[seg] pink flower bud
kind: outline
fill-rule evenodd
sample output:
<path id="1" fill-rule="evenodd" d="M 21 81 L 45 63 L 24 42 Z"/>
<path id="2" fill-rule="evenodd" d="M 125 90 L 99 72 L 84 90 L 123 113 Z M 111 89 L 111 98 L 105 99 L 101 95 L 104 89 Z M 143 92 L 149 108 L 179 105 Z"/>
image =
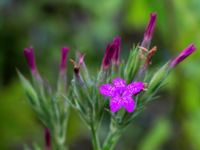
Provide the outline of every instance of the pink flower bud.
<path id="1" fill-rule="evenodd" d="M 156 13 L 150 13 L 150 19 L 145 31 L 143 40 L 141 46 L 144 47 L 148 49 L 150 45 L 152 37 L 153 37 L 153 34 L 156 23 L 156 15 L 157 17 Z"/>
<path id="2" fill-rule="evenodd" d="M 113 60 L 113 64 L 117 66 L 119 66 L 120 62 L 120 53 L 121 49 L 120 48 L 121 42 L 121 38 L 118 36 L 114 38 L 113 43 L 115 43 L 116 47 L 115 51 L 113 55 L 113 59 L 111 60 Z"/>
<path id="3" fill-rule="evenodd" d="M 170 67 L 173 68 L 177 66 L 175 65 L 177 65 L 181 62 L 187 57 L 193 53 L 196 49 L 195 45 L 193 44 L 191 44 L 186 48 L 175 58 L 170 62 Z"/>
<path id="4" fill-rule="evenodd" d="M 120 47 L 121 40 L 120 37 L 115 37 L 113 40 L 113 42 L 108 44 L 106 48 L 106 49 L 103 60 L 102 59 L 102 64 L 101 66 L 103 70 L 107 70 L 109 67 L 112 59 L 114 63 L 115 64 L 119 63 L 119 59 Z"/>
<path id="5" fill-rule="evenodd" d="M 61 56 L 60 69 L 60 74 L 63 75 L 65 73 L 66 69 L 66 63 L 67 57 L 69 50 L 69 48 L 67 47 L 63 47 L 61 51 Z"/>
<path id="6" fill-rule="evenodd" d="M 40 76 L 38 72 L 35 60 L 34 51 L 35 50 L 31 47 L 32 48 L 25 48 L 24 51 L 24 55 L 25 57 L 29 67 L 31 71 L 32 75 L 38 79 L 40 79 Z"/>

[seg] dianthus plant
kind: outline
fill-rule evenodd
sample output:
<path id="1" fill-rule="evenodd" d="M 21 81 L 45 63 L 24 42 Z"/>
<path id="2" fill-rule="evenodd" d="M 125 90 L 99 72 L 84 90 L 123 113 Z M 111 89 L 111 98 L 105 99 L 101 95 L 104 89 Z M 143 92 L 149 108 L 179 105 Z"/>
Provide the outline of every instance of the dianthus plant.
<path id="1" fill-rule="evenodd" d="M 167 76 L 171 70 L 188 56 L 195 51 L 195 47 L 192 43 L 175 58 L 170 60 L 153 73 L 150 68 L 150 64 L 152 63 L 152 59 L 157 49 L 155 46 L 150 49 L 150 45 L 156 22 L 156 13 L 151 13 L 149 22 L 145 31 L 143 40 L 140 45 L 135 46 L 130 52 L 129 57 L 125 60 L 120 60 L 120 50 L 121 39 L 119 36 L 115 37 L 113 41 L 107 45 L 100 69 L 97 73 L 90 73 L 87 68 L 84 62 L 84 55 L 80 54 L 77 55 L 77 61 L 71 60 L 74 66 L 74 76 L 72 82 L 72 99 L 68 101 L 77 111 L 82 119 L 91 131 L 93 146 L 94 150 L 112 150 L 118 141 L 120 137 L 128 125 L 130 125 L 136 116 L 143 110 L 147 103 L 155 99 L 157 93 L 164 83 Z M 110 129 L 105 139 L 103 140 L 99 138 L 99 131 L 104 112 L 108 112 L 110 115 Z"/>
<path id="2" fill-rule="evenodd" d="M 114 148 L 127 126 L 131 124 L 135 118 L 145 107 L 150 101 L 154 100 L 158 91 L 163 85 L 166 78 L 170 72 L 174 68 L 188 56 L 196 50 L 195 46 L 191 44 L 187 47 L 176 57 L 170 60 L 162 66 L 156 71 L 151 71 L 152 58 L 157 50 L 157 47 L 150 48 L 154 30 L 156 23 L 156 13 L 151 13 L 149 21 L 145 31 L 143 41 L 132 48 L 127 59 L 123 60 L 120 59 L 121 46 L 121 38 L 118 36 L 114 38 L 112 42 L 107 45 L 101 65 L 97 72 L 91 72 L 88 70 L 84 61 L 84 54 L 78 53 L 75 61 L 71 59 L 71 62 L 74 67 L 74 73 L 70 88 L 66 88 L 66 79 L 65 68 L 68 49 L 63 47 L 58 82 L 58 86 L 56 91 L 52 91 L 47 83 L 40 75 L 36 67 L 33 50 L 32 48 L 25 49 L 24 52 L 33 77 L 33 85 L 19 73 L 19 75 L 23 84 L 30 103 L 32 107 L 46 128 L 46 149 L 64 150 L 66 128 L 70 106 L 74 108 L 91 133 L 91 137 L 94 150 L 111 150 Z M 105 138 L 105 139 L 100 138 L 99 132 L 101 132 L 101 128 L 103 117 L 106 112 L 110 115 L 109 131 Z"/>

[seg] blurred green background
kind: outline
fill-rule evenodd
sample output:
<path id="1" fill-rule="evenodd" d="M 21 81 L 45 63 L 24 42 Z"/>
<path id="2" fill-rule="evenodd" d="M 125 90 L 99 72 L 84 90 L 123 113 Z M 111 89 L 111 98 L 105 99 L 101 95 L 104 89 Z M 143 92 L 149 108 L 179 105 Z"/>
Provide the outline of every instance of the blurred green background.
<path id="1" fill-rule="evenodd" d="M 23 48 L 33 46 L 35 50 L 38 67 L 42 75 L 47 78 L 54 84 L 57 76 L 60 53 L 60 47 L 65 46 L 70 46 L 70 53 L 69 57 L 73 59 L 76 50 L 86 53 L 86 63 L 91 70 L 97 70 L 100 66 L 104 51 L 107 43 L 111 41 L 114 36 L 119 35 L 122 37 L 122 54 L 125 58 L 132 47 L 133 43 L 141 42 L 146 25 L 149 19 L 150 12 L 157 12 L 157 24 L 152 45 L 157 45 L 158 51 L 153 60 L 152 68 L 155 68 L 176 55 L 192 41 L 199 49 L 200 43 L 200 0 L 194 0 L 97 0 L 42 0 L 38 1 L 24 0 L 0 0 L 0 150 L 11 150 L 22 149 L 25 144 L 31 145 L 35 143 L 43 144 L 43 127 L 37 119 L 27 103 L 26 98 L 16 73 L 16 67 L 27 77 L 30 77 L 28 67 L 23 56 Z M 149 105 L 146 109 L 129 128 L 115 149 L 120 150 L 200 150 L 200 77 L 199 63 L 200 53 L 198 49 L 192 56 L 178 66 L 170 76 L 167 85 L 160 93 L 160 99 Z M 68 141 L 72 150 L 91 150 L 90 136 L 85 126 L 81 123 L 79 117 L 72 112 L 69 124 Z M 71 65 L 69 62 L 68 79 L 72 76 Z"/>

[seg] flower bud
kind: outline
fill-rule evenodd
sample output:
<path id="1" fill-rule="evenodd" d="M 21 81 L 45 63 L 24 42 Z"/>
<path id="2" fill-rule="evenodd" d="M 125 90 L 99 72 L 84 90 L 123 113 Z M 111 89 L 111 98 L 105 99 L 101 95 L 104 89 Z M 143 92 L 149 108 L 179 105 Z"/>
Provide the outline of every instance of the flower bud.
<path id="1" fill-rule="evenodd" d="M 33 48 L 25 48 L 24 50 L 24 54 L 27 61 L 29 67 L 32 73 L 35 74 L 37 71 L 37 67 L 36 66 L 34 52 Z"/>
<path id="2" fill-rule="evenodd" d="M 29 67 L 33 76 L 34 77 L 38 80 L 42 79 L 41 78 L 38 72 L 35 60 L 34 51 L 35 50 L 31 47 L 29 48 L 25 48 L 24 51 L 24 55 L 28 64 Z"/>
<path id="3" fill-rule="evenodd" d="M 147 48 L 147 50 L 150 46 L 151 40 L 153 36 L 154 29 L 156 24 L 156 15 L 157 17 L 156 13 L 151 13 L 150 15 L 150 19 L 145 31 L 143 40 L 141 46 Z"/>
<path id="4" fill-rule="evenodd" d="M 107 70 L 109 67 L 112 59 L 114 64 L 118 64 L 119 62 L 119 61 L 120 45 L 121 41 L 120 37 L 115 37 L 113 40 L 113 42 L 108 44 L 106 48 L 105 55 L 104 53 L 104 58 L 103 58 L 101 67 L 103 70 Z"/>
<path id="5" fill-rule="evenodd" d="M 63 47 L 61 51 L 61 56 L 60 69 L 60 73 L 61 75 L 65 74 L 66 68 L 66 63 L 67 57 L 69 50 L 69 48 L 67 47 Z"/>
<path id="6" fill-rule="evenodd" d="M 170 62 L 170 68 L 174 68 L 175 67 L 187 57 L 193 53 L 196 49 L 195 45 L 193 44 L 191 44 L 186 48 L 175 58 Z"/>
<path id="7" fill-rule="evenodd" d="M 114 54 L 113 53 L 113 58 L 112 61 L 113 59 L 113 64 L 117 66 L 119 66 L 120 62 L 120 53 L 121 49 L 120 48 L 121 42 L 121 38 L 118 36 L 114 38 L 113 43 L 115 43 L 116 48 Z"/>

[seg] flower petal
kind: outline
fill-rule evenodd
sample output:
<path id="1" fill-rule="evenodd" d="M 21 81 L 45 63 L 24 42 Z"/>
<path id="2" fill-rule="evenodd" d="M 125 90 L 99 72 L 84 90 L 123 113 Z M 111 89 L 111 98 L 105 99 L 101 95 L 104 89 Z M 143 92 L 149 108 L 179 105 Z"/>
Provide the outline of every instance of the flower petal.
<path id="1" fill-rule="evenodd" d="M 133 82 L 129 84 L 126 89 L 132 94 L 138 94 L 139 93 L 144 89 L 145 85 L 143 82 Z"/>
<path id="2" fill-rule="evenodd" d="M 113 83 L 115 87 L 119 88 L 127 86 L 126 85 L 126 81 L 118 77 L 114 79 L 113 78 Z"/>
<path id="3" fill-rule="evenodd" d="M 122 99 L 118 96 L 114 96 L 116 97 L 112 97 L 112 99 L 110 101 L 110 108 L 113 113 L 114 113 L 119 110 L 122 106 Z"/>
<path id="4" fill-rule="evenodd" d="M 100 86 L 99 89 L 100 93 L 106 96 L 110 97 L 114 96 L 115 91 L 115 87 L 110 84 L 104 84 Z"/>
<path id="5" fill-rule="evenodd" d="M 133 112 L 135 107 L 135 103 L 132 97 L 131 96 L 127 96 L 122 98 L 123 102 L 123 106 L 129 113 Z"/>

